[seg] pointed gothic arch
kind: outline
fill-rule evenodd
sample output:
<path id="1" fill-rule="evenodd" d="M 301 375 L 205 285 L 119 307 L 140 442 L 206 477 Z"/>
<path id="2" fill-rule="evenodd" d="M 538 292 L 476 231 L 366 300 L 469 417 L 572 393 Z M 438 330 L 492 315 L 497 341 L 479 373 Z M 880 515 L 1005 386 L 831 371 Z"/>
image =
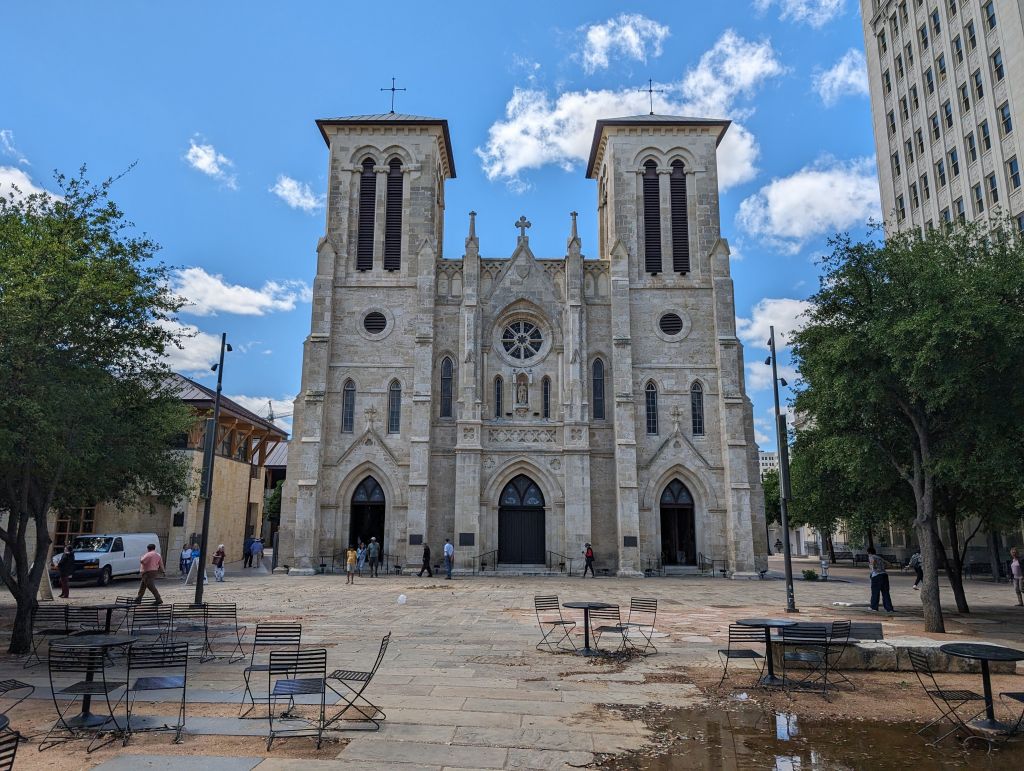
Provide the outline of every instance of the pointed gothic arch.
<path id="1" fill-rule="evenodd" d="M 695 506 L 694 498 L 684 483 L 679 478 L 673 478 L 662 490 L 659 501 L 659 513 L 661 536 L 661 560 L 663 565 L 697 565 L 697 552 Z"/>
<path id="2" fill-rule="evenodd" d="M 508 564 L 540 564 L 546 562 L 545 517 L 545 498 L 539 486 L 530 476 L 520 473 L 506 483 L 499 497 L 498 530 L 498 562 Z"/>

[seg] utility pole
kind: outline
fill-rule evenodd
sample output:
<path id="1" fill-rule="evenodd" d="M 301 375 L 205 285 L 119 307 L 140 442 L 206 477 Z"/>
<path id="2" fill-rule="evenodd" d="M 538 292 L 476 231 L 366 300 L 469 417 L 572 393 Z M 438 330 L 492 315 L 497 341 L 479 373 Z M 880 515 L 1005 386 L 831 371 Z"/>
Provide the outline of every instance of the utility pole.
<path id="1" fill-rule="evenodd" d="M 788 435 L 785 416 L 780 410 L 779 379 L 777 372 L 777 361 L 774 326 L 770 326 L 770 356 L 766 364 L 771 363 L 772 373 L 779 465 L 780 511 L 782 534 L 787 602 L 786 613 L 795 613 L 799 612 L 795 605 L 794 589 L 789 534 L 788 509 L 787 501 L 791 497 L 788 458 Z"/>

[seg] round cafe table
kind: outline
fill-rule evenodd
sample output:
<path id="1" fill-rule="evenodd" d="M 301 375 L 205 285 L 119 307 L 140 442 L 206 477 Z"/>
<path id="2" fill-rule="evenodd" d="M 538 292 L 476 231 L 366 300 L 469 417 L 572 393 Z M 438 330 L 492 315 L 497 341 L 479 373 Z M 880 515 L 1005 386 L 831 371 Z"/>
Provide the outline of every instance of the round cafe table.
<path id="1" fill-rule="evenodd" d="M 81 607 L 96 611 L 105 611 L 105 621 L 103 633 L 108 636 L 111 632 L 112 620 L 113 611 L 118 610 L 127 612 L 130 606 L 125 603 L 114 603 L 89 604 L 75 607 Z"/>
<path id="2" fill-rule="evenodd" d="M 605 609 L 615 607 L 612 604 L 600 602 L 568 602 L 563 604 L 563 607 L 570 609 L 582 609 L 584 612 L 584 648 L 578 652 L 581 655 L 587 656 L 602 655 L 600 650 L 590 648 L 590 609 Z"/>
<path id="3" fill-rule="evenodd" d="M 91 634 L 58 638 L 52 641 L 50 645 L 57 645 L 67 648 L 82 648 L 101 649 L 105 652 L 110 649 L 132 645 L 138 638 L 134 636 L 125 634 Z M 102 725 L 110 720 L 110 716 L 98 715 L 91 713 L 91 706 L 92 696 L 86 693 L 82 698 L 82 706 L 78 715 L 65 721 L 71 727 L 94 727 Z M 85 678 L 85 682 L 93 682 L 97 670 L 90 666 Z"/>
<path id="4" fill-rule="evenodd" d="M 770 631 L 774 628 L 781 628 L 793 626 L 796 622 L 785 619 L 753 618 L 736 620 L 737 625 L 748 627 L 763 628 L 765 633 L 766 657 L 767 672 L 760 680 L 759 684 L 767 686 L 780 686 L 784 684 L 784 678 L 775 676 L 773 661 L 773 645 Z"/>
<path id="5" fill-rule="evenodd" d="M 995 719 L 993 698 L 990 677 L 989 662 L 1014 662 L 1024 660 L 1024 651 L 996 645 L 977 643 L 951 643 L 940 646 L 939 651 L 955 657 L 980 660 L 984 694 L 986 719 L 971 721 L 971 726 L 989 731 L 1006 732 L 1010 730 L 1011 726 Z"/>

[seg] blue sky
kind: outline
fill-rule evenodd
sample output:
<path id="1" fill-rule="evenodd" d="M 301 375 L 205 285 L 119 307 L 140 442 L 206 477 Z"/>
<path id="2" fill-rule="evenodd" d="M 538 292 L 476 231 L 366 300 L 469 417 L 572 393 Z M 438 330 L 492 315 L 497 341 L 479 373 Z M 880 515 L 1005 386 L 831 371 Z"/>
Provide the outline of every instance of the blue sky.
<path id="1" fill-rule="evenodd" d="M 532 221 L 531 246 L 539 257 L 563 256 L 571 209 L 578 210 L 585 255 L 596 256 L 595 184 L 584 178 L 584 160 L 595 118 L 645 112 L 647 78 L 656 81 L 656 111 L 731 118 L 736 121 L 720 151 L 722 232 L 733 246 L 736 305 L 748 366 L 748 387 L 763 448 L 774 447 L 764 343 L 769 322 L 788 329 L 818 283 L 814 260 L 834 230 L 856 229 L 879 209 L 859 10 L 854 0 L 724 0 L 718 3 L 464 3 L 217 3 L 13 2 L 4 9 L 10 34 L 0 54 L 6 84 L 0 106 L 0 186 L 52 187 L 52 169 L 71 172 L 84 162 L 95 180 L 138 166 L 115 185 L 113 195 L 132 220 L 163 246 L 160 258 L 179 269 L 176 286 L 194 303 L 180 319 L 199 333 L 172 363 L 186 374 L 207 379 L 219 332 L 226 330 L 236 349 L 225 369 L 225 392 L 257 409 L 272 398 L 280 415 L 298 390 L 317 240 L 322 233 L 327 154 L 314 119 L 388 111 L 389 95 L 378 90 L 398 77 L 397 111 L 448 119 L 459 177 L 448 183 L 445 255 L 461 256 L 469 209 L 474 209 L 483 256 L 505 257 L 515 248 L 514 220 L 523 213 Z"/>

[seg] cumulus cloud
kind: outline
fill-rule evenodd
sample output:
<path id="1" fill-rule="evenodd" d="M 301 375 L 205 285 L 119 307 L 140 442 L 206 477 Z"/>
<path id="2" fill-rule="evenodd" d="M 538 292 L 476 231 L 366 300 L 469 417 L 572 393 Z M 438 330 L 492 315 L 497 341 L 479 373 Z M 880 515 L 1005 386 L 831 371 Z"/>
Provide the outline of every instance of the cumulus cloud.
<path id="1" fill-rule="evenodd" d="M 598 69 L 607 69 L 613 55 L 646 63 L 648 54 L 655 57 L 661 55 L 663 42 L 670 34 L 668 26 L 659 23 L 640 14 L 628 14 L 624 13 L 602 23 L 582 27 L 585 39 L 582 54 L 583 69 L 588 73 L 592 73 Z"/>
<path id="2" fill-rule="evenodd" d="M 288 397 L 276 398 L 265 396 L 235 395 L 226 396 L 243 407 L 260 416 L 265 418 L 269 417 L 270 411 L 268 407 L 272 408 L 275 418 L 273 423 L 290 434 L 291 431 L 294 396 Z"/>
<path id="3" fill-rule="evenodd" d="M 313 296 L 310 287 L 302 281 L 267 281 L 258 289 L 226 282 L 221 275 L 207 273 L 201 266 L 178 271 L 171 289 L 188 303 L 181 312 L 199 316 L 207 316 L 222 312 L 252 316 L 262 316 L 272 312 L 293 310 L 298 302 L 309 302 Z"/>
<path id="4" fill-rule="evenodd" d="M 521 172 L 551 164 L 569 171 L 588 158 L 595 120 L 649 112 L 649 94 L 632 88 L 568 91 L 553 98 L 544 90 L 516 87 L 506 105 L 505 116 L 490 126 L 487 144 L 476 150 L 488 179 L 506 181 L 514 189 L 527 189 Z M 666 93 L 654 93 L 654 112 L 661 114 L 674 114 L 694 117 L 741 118 L 748 117 L 752 110 L 737 103 L 743 98 L 748 98 L 769 79 L 785 72 L 770 42 L 746 40 L 728 29 L 680 82 L 655 84 Z M 740 124 L 733 123 L 719 148 L 719 185 L 723 190 L 754 178 L 759 149 L 754 135 Z"/>
<path id="5" fill-rule="evenodd" d="M 774 179 L 740 204 L 736 220 L 748 233 L 757 236 L 790 253 L 798 251 L 808 239 L 836 230 L 841 230 L 880 216 L 879 190 L 873 159 L 865 158 L 844 162 L 826 158 L 787 177 Z"/>
<path id="6" fill-rule="evenodd" d="M 772 389 L 771 366 L 764 364 L 763 359 L 746 365 L 746 372 L 745 385 L 748 393 L 756 391 Z M 787 365 L 777 367 L 778 376 L 785 379 L 791 385 L 795 384 L 799 374 L 795 367 Z"/>
<path id="7" fill-rule="evenodd" d="M 780 19 L 803 23 L 815 28 L 820 28 L 842 13 L 846 0 L 754 0 L 755 7 L 760 11 L 765 11 L 774 6 L 778 6 Z"/>
<path id="8" fill-rule="evenodd" d="M 842 96 L 849 95 L 867 96 L 869 91 L 865 57 L 859 49 L 851 48 L 830 69 L 817 73 L 813 79 L 813 85 L 826 106 L 833 106 Z"/>
<path id="9" fill-rule="evenodd" d="M 800 329 L 807 320 L 802 315 L 811 308 L 809 301 L 787 298 L 763 298 L 753 307 L 749 318 L 737 317 L 736 321 L 738 337 L 748 349 L 769 350 L 768 342 L 770 335 L 770 328 L 774 325 L 777 350 L 789 347 L 792 334 Z"/>
<path id="10" fill-rule="evenodd" d="M 324 204 L 324 195 L 315 195 L 309 185 L 282 174 L 281 173 L 270 190 L 288 205 L 292 208 L 300 209 L 308 213 L 312 213 L 322 208 Z"/>
<path id="11" fill-rule="evenodd" d="M 197 326 L 176 321 L 167 321 L 163 324 L 174 333 L 181 335 L 179 343 L 181 347 L 171 346 L 167 349 L 165 356 L 168 366 L 173 370 L 186 375 L 201 377 L 209 375 L 211 366 L 218 361 L 220 349 L 220 336 L 203 332 Z"/>
<path id="12" fill-rule="evenodd" d="M 13 131 L 9 129 L 4 129 L 0 131 L 0 154 L 15 159 L 18 164 L 23 165 L 30 165 L 28 159 L 15 147 Z"/>
<path id="13" fill-rule="evenodd" d="M 203 142 L 202 138 L 197 135 L 190 140 L 190 145 L 184 159 L 191 167 L 212 178 L 217 180 L 230 189 L 237 190 L 237 178 L 231 171 L 233 164 L 231 160 L 218 151 L 212 144 Z"/>
<path id="14" fill-rule="evenodd" d="M 54 194 L 35 184 L 25 171 L 15 166 L 0 166 L 0 196 L 6 197 L 12 194 L 20 198 L 36 193 L 41 193 L 57 198 Z"/>

